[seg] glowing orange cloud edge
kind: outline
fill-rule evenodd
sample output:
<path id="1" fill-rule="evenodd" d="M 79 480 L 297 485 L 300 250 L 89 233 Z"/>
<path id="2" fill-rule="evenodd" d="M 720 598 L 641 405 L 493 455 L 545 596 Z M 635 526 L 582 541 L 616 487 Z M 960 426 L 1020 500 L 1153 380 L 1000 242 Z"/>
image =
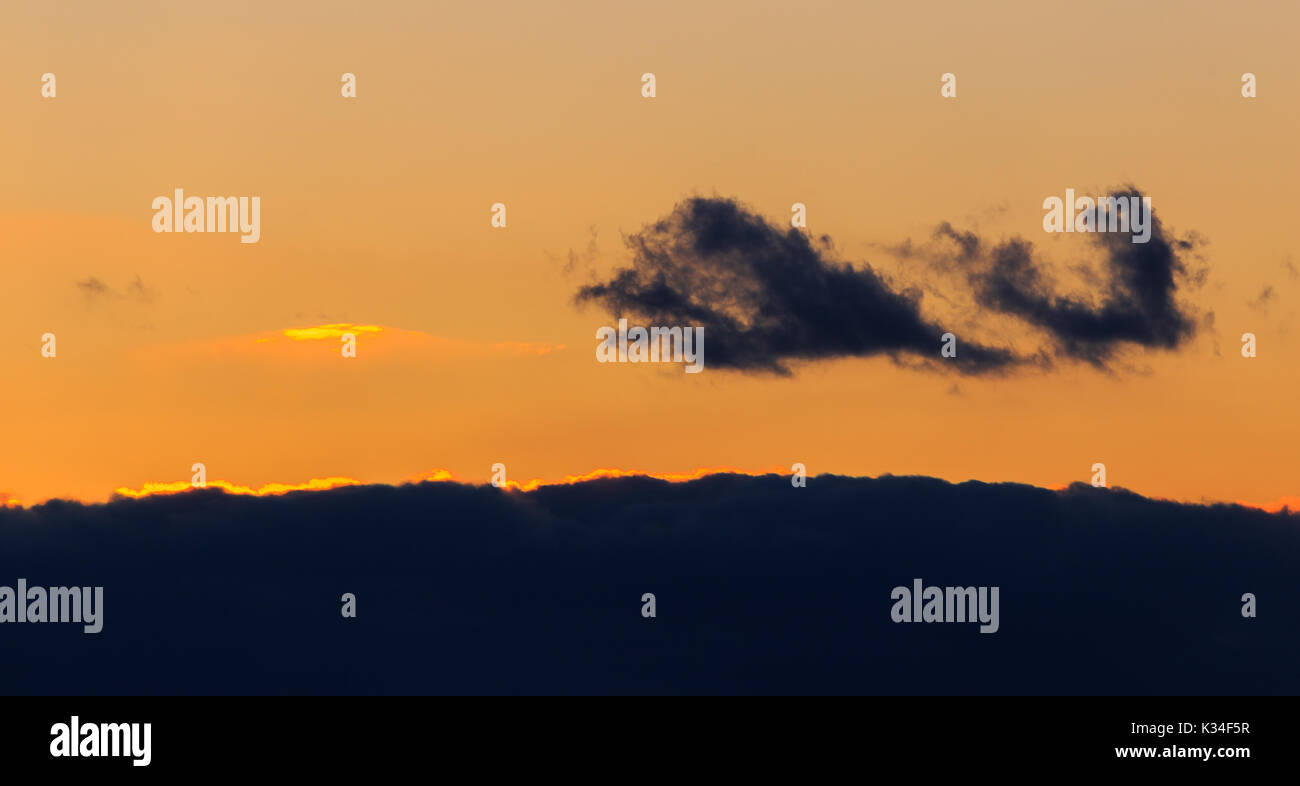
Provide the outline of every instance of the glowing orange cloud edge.
<path id="1" fill-rule="evenodd" d="M 581 475 L 568 475 L 556 480 L 532 479 L 521 482 L 507 480 L 501 488 L 510 491 L 529 492 L 549 485 L 570 485 L 602 478 L 647 477 L 673 482 L 685 482 L 716 474 L 739 474 L 753 476 L 768 474 L 789 474 L 779 466 L 756 471 L 727 467 L 707 467 L 688 472 L 673 472 L 663 473 L 612 468 L 600 468 Z M 205 488 L 218 488 L 228 493 L 252 496 L 275 496 L 297 491 L 321 491 L 345 486 L 368 485 L 365 481 L 347 477 L 334 476 L 325 478 L 314 478 L 301 483 L 267 483 L 255 488 L 222 480 L 207 481 Z M 188 481 L 157 482 L 149 481 L 140 488 L 119 487 L 115 491 L 116 495 L 134 499 L 145 497 L 183 493 L 196 488 Z M 439 468 L 406 478 L 406 483 L 435 482 L 460 482 L 451 471 Z"/>
<path id="2" fill-rule="evenodd" d="M 689 472 L 658 472 L 612 468 L 598 468 L 583 474 L 565 476 L 556 480 L 532 479 L 523 482 L 506 480 L 502 488 L 508 491 L 527 493 L 546 486 L 569 485 L 600 479 L 634 477 L 644 477 L 673 482 L 686 482 L 717 474 L 733 474 L 751 476 L 790 474 L 790 470 L 776 465 L 755 471 L 724 466 L 698 468 Z M 372 483 L 349 477 L 332 476 L 323 478 L 315 478 L 299 483 L 268 482 L 256 488 L 223 480 L 207 481 L 206 487 L 219 489 L 231 494 L 261 497 L 281 495 L 297 491 L 323 491 L 341 487 L 367 485 Z M 155 482 L 149 480 L 140 488 L 120 487 L 114 490 L 115 495 L 132 499 L 183 493 L 196 489 L 190 481 Z M 1228 503 L 1272 513 L 1287 511 L 1300 511 L 1300 497 L 1288 496 L 1271 503 L 1255 503 L 1239 501 Z M 437 468 L 405 478 L 403 483 L 440 482 L 464 482 L 447 469 Z M 24 508 L 19 498 L 10 493 L 0 492 L 0 509 Z M 1046 488 L 1057 492 L 1068 488 L 1067 484 L 1055 484 Z"/>
<path id="3" fill-rule="evenodd" d="M 217 488 L 232 494 L 255 496 L 266 496 L 279 495 L 295 491 L 321 491 L 344 486 L 364 485 L 362 481 L 344 477 L 330 477 L 326 478 L 313 478 L 303 483 L 291 484 L 273 482 L 254 488 L 221 480 L 208 481 L 205 487 Z M 158 482 L 146 482 L 139 490 L 121 486 L 115 490 L 115 494 L 126 497 L 136 499 L 148 496 L 167 495 L 186 492 L 195 488 L 190 481 Z"/>
<path id="4" fill-rule="evenodd" d="M 752 471 L 729 467 L 698 468 L 688 473 L 658 473 L 635 470 L 625 470 L 613 468 L 600 468 L 581 475 L 567 475 L 558 480 L 550 481 L 535 479 L 521 482 L 506 480 L 503 487 L 509 490 L 529 492 L 543 486 L 556 485 L 569 485 L 603 478 L 648 477 L 673 482 L 686 482 L 715 474 L 736 474 L 752 476 L 759 476 L 769 474 L 788 474 L 790 471 L 781 467 L 770 467 L 764 470 Z"/>
<path id="5" fill-rule="evenodd" d="M 1234 503 L 1247 507 L 1257 508 L 1272 513 L 1276 513 L 1284 511 L 1295 512 L 1300 510 L 1300 497 L 1290 496 L 1286 496 L 1274 502 L 1262 504 L 1243 502 Z"/>

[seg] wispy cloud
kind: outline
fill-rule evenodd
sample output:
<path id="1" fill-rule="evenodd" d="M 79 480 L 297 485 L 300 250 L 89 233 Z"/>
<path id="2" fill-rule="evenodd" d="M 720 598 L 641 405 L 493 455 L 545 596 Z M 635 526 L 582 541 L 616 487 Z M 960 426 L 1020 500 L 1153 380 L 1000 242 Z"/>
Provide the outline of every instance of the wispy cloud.
<path id="1" fill-rule="evenodd" d="M 152 304 L 157 299 L 157 292 L 146 284 L 138 273 L 134 279 L 127 284 L 123 291 L 118 291 L 98 277 L 90 276 L 83 280 L 75 282 L 75 286 L 85 296 L 87 308 L 91 308 L 99 302 L 129 300 L 144 305 Z"/>
<path id="2" fill-rule="evenodd" d="M 1274 287 L 1266 284 L 1256 297 L 1249 301 L 1247 305 L 1252 309 L 1260 312 L 1264 312 L 1269 304 L 1275 297 Z"/>

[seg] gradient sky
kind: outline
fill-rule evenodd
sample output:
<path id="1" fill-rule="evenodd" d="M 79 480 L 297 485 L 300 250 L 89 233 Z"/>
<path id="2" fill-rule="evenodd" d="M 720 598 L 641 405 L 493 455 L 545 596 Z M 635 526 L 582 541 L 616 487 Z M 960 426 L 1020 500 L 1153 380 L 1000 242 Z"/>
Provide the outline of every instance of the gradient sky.
<path id="1" fill-rule="evenodd" d="M 119 487 L 189 479 L 191 463 L 205 462 L 209 478 L 253 485 L 335 476 L 394 483 L 440 466 L 475 481 L 504 461 L 511 479 L 555 478 L 606 466 L 668 472 L 718 465 L 752 470 L 804 462 L 810 474 L 914 474 L 1053 485 L 1090 480 L 1093 462 L 1106 463 L 1109 483 L 1159 497 L 1269 502 L 1300 494 L 1300 353 L 1296 347 L 1295 173 L 1300 170 L 1300 61 L 1293 40 L 1300 10 L 1277 3 L 1093 3 L 1086 8 L 1054 4 L 664 3 L 655 6 L 311 2 L 204 5 L 18 3 L 5 8 L 0 54 L 0 435 L 0 490 L 28 503 L 60 495 L 99 501 Z M 987 380 L 899 368 L 883 357 L 798 365 L 792 378 L 594 362 L 595 332 L 611 315 L 572 304 L 575 291 L 629 261 L 622 240 L 693 194 L 732 196 L 775 222 L 788 221 L 791 202 L 807 203 L 810 233 L 830 235 L 841 260 L 872 264 L 905 285 L 914 271 L 882 250 L 909 238 L 921 242 L 941 220 L 997 238 L 1021 235 L 1058 266 L 1098 260 L 1081 236 L 1043 234 L 1041 200 L 1070 188 L 1094 194 L 1129 181 L 1144 191 L 1169 229 L 1202 235 L 1209 280 L 1185 299 L 1216 321 L 1177 352 L 1130 350 L 1111 374 L 1078 364 Z M 178 187 L 190 195 L 260 196 L 263 239 L 247 246 L 230 234 L 154 234 L 150 201 Z M 384 327 L 361 335 L 357 359 L 341 359 L 336 338 L 292 341 L 284 330 L 341 323 Z M 341 73 L 357 74 L 358 99 L 339 97 Z M 958 98 L 939 98 L 941 73 L 957 74 Z M 507 204 L 509 227 L 490 228 L 490 204 Z M 1259 98 L 1240 97 L 1241 73 L 1257 74 Z M 1240 335 L 1257 333 L 1259 357 L 1241 358 Z M 656 73 L 658 98 L 641 98 L 640 74 Z M 40 357 L 42 333 L 58 335 L 58 358 Z M 57 75 L 58 98 L 40 97 L 40 75 Z M 923 311 L 941 318 L 945 303 L 926 293 Z M 1031 351 L 1040 337 L 1025 333 L 1016 346 Z"/>

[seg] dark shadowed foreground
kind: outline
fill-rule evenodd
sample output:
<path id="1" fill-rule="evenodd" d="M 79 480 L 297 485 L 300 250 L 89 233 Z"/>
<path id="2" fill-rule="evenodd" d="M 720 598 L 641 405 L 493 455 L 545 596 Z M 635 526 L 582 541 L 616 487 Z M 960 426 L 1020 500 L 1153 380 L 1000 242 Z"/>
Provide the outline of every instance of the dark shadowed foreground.
<path id="1" fill-rule="evenodd" d="M 1300 517 L 1225 506 L 1186 506 L 1081 486 L 1059 493 L 1020 485 L 952 484 L 925 478 L 813 478 L 800 490 L 786 478 L 719 475 L 680 485 L 648 479 L 603 480 L 521 494 L 449 483 L 360 487 L 250 499 L 212 490 L 93 506 L 59 502 L 23 511 L 0 511 L 0 585 L 104 586 L 104 632 L 89 636 L 78 624 L 0 623 L 0 693 L 369 693 L 1297 693 L 1300 649 Z M 982 635 L 975 624 L 893 623 L 891 589 L 917 578 L 929 585 L 999 586 L 1000 630 Z M 1241 595 L 1257 595 L 1258 618 L 1243 619 Z M 339 615 L 345 591 L 357 597 L 356 619 Z M 643 619 L 641 596 L 656 594 L 657 618 Z"/>

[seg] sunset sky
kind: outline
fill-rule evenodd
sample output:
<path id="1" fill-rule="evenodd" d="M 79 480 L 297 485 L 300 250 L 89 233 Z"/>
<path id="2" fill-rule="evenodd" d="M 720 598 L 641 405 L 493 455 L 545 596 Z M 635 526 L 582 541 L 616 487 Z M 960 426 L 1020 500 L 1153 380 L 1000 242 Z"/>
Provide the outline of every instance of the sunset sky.
<path id="1" fill-rule="evenodd" d="M 572 4 L 369 2 L 175 4 L 161 2 L 65 6 L 22 0 L 5 9 L 0 64 L 0 500 L 107 499 L 116 489 L 187 480 L 196 461 L 215 479 L 253 487 L 335 477 L 394 484 L 440 468 L 479 483 L 502 461 L 511 480 L 579 475 L 601 467 L 683 474 L 704 466 L 764 470 L 803 462 L 810 474 L 912 474 L 1053 486 L 1091 480 L 1093 462 L 1105 462 L 1109 484 L 1156 497 L 1269 504 L 1300 495 L 1300 332 L 1295 175 L 1300 169 L 1300 74 L 1295 5 L 1182 3 L 980 4 L 745 3 Z M 938 277 L 892 249 L 927 242 L 942 221 L 994 241 L 1020 236 L 1060 272 L 1062 289 L 1090 298 L 1079 264 L 1097 270 L 1102 259 L 1086 237 L 1044 233 L 1042 200 L 1071 188 L 1093 196 L 1127 183 L 1141 189 L 1170 233 L 1202 239 L 1185 261 L 1208 274 L 1177 293 L 1201 327 L 1176 350 L 1127 347 L 1107 370 L 1074 361 L 984 377 L 905 367 L 879 355 L 793 363 L 790 377 L 711 368 L 689 375 L 681 367 L 596 363 L 594 334 L 613 314 L 574 295 L 631 262 L 624 240 L 696 195 L 733 199 L 777 225 L 789 225 L 791 203 L 807 204 L 809 234 L 830 237 L 836 261 L 872 267 L 901 289 L 920 288 L 922 313 L 938 324 L 965 324 L 960 279 Z M 180 187 L 189 195 L 261 197 L 261 242 L 241 245 L 238 235 L 153 233 L 151 201 Z M 991 322 L 995 335 L 1031 355 L 1048 340 L 1025 326 Z M 338 331 L 357 332 L 358 357 L 340 356 Z M 357 75 L 357 99 L 340 97 L 342 73 Z M 956 74 L 958 97 L 940 98 L 942 73 Z M 1258 358 L 1241 357 L 1242 333 L 1257 334 Z M 1241 97 L 1242 73 L 1257 75 L 1258 98 Z M 57 335 L 57 358 L 41 357 L 41 334 Z M 489 225 L 494 202 L 507 205 L 507 228 Z M 57 98 L 40 96 L 44 72 L 57 75 Z M 641 97 L 644 72 L 657 75 L 657 97 Z"/>

